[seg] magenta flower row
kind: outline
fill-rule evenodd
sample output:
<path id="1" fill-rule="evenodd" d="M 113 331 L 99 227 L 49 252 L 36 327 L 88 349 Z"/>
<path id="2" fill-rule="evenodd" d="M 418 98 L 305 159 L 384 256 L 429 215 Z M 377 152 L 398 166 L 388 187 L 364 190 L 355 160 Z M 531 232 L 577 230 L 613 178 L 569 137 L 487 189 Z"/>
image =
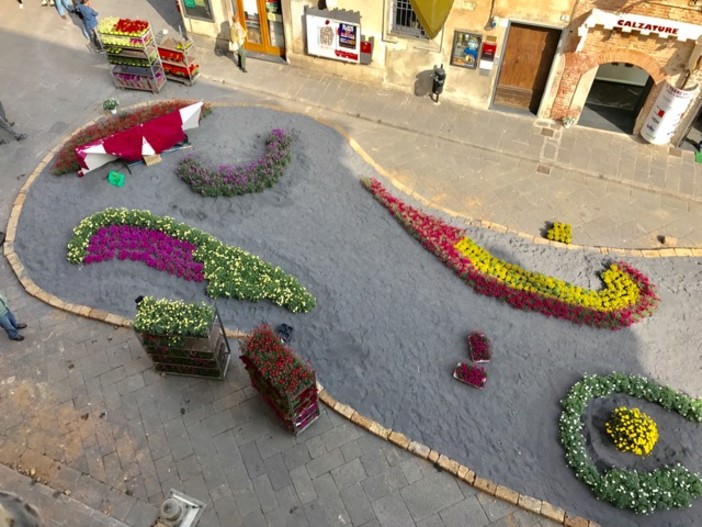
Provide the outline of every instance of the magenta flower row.
<path id="1" fill-rule="evenodd" d="M 619 329 L 631 325 L 654 311 L 659 301 L 654 287 L 644 274 L 624 262 L 615 263 L 622 271 L 627 273 L 638 286 L 640 294 L 637 302 L 619 310 L 601 311 L 580 305 L 568 303 L 560 299 L 542 295 L 537 292 L 520 290 L 483 273 L 475 267 L 470 259 L 455 248 L 456 243 L 465 236 L 463 231 L 406 204 L 389 193 L 377 179 L 369 179 L 362 182 L 366 189 L 429 251 L 435 255 L 478 293 L 505 301 L 514 308 L 539 312 L 547 316 L 561 318 L 577 323 L 599 328 Z"/>
<path id="2" fill-rule="evenodd" d="M 151 267 L 190 281 L 200 282 L 204 280 L 203 264 L 193 259 L 193 251 L 198 248 L 192 243 L 174 238 L 157 230 L 126 225 L 112 225 L 100 227 L 90 239 L 83 263 L 88 264 L 111 260 L 116 257 L 120 260 L 140 261 Z"/>

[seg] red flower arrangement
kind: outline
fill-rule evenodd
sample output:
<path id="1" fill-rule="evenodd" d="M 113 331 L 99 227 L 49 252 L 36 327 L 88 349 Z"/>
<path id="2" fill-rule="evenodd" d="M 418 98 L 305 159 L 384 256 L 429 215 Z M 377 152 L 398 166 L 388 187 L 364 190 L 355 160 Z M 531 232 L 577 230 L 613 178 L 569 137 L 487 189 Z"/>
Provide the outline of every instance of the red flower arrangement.
<path id="1" fill-rule="evenodd" d="M 296 397 L 305 389 L 316 382 L 314 372 L 310 366 L 297 357 L 293 350 L 281 342 L 280 338 L 268 324 L 262 324 L 254 329 L 243 341 L 241 347 L 241 359 L 247 369 L 253 368 L 277 393 L 292 398 Z"/>
<path id="2" fill-rule="evenodd" d="M 104 118 L 97 122 L 81 129 L 72 135 L 64 144 L 56 156 L 53 168 L 53 174 L 60 175 L 80 171 L 80 165 L 75 150 L 78 146 L 104 138 L 116 133 L 141 124 L 152 119 L 193 104 L 198 101 L 174 99 L 176 100 L 162 101 Z M 212 106 L 206 102 L 203 106 L 201 116 L 205 117 L 212 112 Z"/>
<path id="3" fill-rule="evenodd" d="M 524 310 L 536 311 L 550 317 L 562 318 L 578 324 L 583 324 L 598 328 L 618 329 L 629 326 L 641 319 L 652 314 L 659 302 L 655 288 L 644 274 L 624 262 L 616 262 L 616 266 L 633 281 L 638 291 L 637 300 L 619 309 L 601 310 L 580 304 L 570 303 L 561 298 L 534 291 L 521 289 L 479 270 L 469 258 L 456 248 L 457 243 L 465 238 L 463 231 L 427 214 L 421 212 L 391 195 L 376 178 L 361 181 L 364 186 L 398 221 L 401 225 L 421 243 L 423 247 L 435 255 L 478 293 L 505 301 L 513 307 Z"/>
<path id="4" fill-rule="evenodd" d="M 487 380 L 487 374 L 484 368 L 477 366 L 464 363 L 459 363 L 456 367 L 453 374 L 454 378 L 460 381 L 477 388 L 482 389 Z"/>
<path id="5" fill-rule="evenodd" d="M 112 29 L 114 33 L 119 34 L 131 36 L 138 36 L 142 34 L 149 26 L 148 22 L 140 20 L 120 19 L 114 26 Z"/>
<path id="6" fill-rule="evenodd" d="M 484 334 L 479 332 L 473 332 L 468 335 L 467 341 L 468 340 L 469 351 L 471 358 L 474 363 L 489 362 L 491 359 L 491 349 L 490 342 Z"/>

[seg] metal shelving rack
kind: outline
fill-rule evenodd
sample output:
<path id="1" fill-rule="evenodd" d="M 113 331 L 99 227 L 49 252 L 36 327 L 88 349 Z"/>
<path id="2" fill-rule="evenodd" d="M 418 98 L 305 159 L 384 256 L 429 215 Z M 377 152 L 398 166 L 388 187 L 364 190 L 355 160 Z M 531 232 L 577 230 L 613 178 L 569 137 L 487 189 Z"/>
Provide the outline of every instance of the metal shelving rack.
<path id="1" fill-rule="evenodd" d="M 99 37 L 108 62 L 113 65 L 111 72 L 113 81 L 118 88 L 142 90 L 158 93 L 166 82 L 166 78 L 164 70 L 150 25 L 145 30 L 141 35 L 126 35 L 107 32 L 98 32 Z"/>

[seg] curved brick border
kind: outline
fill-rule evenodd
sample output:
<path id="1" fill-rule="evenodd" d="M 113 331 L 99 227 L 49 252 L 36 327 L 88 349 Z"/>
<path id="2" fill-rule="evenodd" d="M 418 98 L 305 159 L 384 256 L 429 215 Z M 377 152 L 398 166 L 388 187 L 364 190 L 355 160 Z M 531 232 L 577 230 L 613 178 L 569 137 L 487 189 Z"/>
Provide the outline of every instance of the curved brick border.
<path id="1" fill-rule="evenodd" d="M 379 423 L 364 416 L 351 407 L 334 399 L 322 385 L 318 383 L 319 397 L 327 406 L 369 432 L 419 457 L 425 459 L 473 487 L 528 511 L 540 515 L 569 527 L 601 527 L 596 523 L 570 513 L 547 502 L 525 495 L 481 477 L 468 468 L 423 444 L 415 442 L 403 434 L 384 427 Z M 467 222 L 471 226 L 486 228 L 501 233 L 510 233 L 536 244 L 546 245 L 573 250 L 594 250 L 604 254 L 652 258 L 663 257 L 702 257 L 702 248 L 624 249 L 604 247 L 591 247 L 555 242 L 488 221 L 475 219 L 455 211 L 437 205 L 400 182 L 381 166 L 340 126 L 322 119 L 311 117 L 317 121 L 337 131 L 357 154 L 400 191 L 426 206 Z M 14 201 L 7 227 L 3 252 L 15 274 L 27 293 L 57 309 L 116 326 L 131 328 L 133 320 L 84 305 L 68 303 L 38 287 L 27 274 L 23 265 L 14 251 L 14 242 L 18 223 L 29 188 L 73 133 L 69 134 L 46 155 L 25 182 Z M 300 113 L 272 105 L 211 103 L 213 107 L 254 107 L 295 114 Z M 239 339 L 247 334 L 239 330 L 226 329 L 226 337 Z M 128 107 L 134 109 L 150 104 L 145 102 Z M 95 124 L 95 118 L 84 126 Z"/>

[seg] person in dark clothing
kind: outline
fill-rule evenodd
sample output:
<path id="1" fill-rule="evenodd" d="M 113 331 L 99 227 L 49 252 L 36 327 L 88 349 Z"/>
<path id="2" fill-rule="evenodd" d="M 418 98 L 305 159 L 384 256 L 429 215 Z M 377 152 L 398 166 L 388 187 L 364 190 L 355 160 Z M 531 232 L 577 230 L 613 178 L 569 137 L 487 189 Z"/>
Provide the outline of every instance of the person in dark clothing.
<path id="1" fill-rule="evenodd" d="M 82 2 L 76 9 L 76 11 L 82 19 L 84 27 L 84 33 L 89 40 L 91 40 L 98 52 L 102 53 L 103 51 L 102 46 L 97 33 L 98 20 L 97 19 L 99 13 L 95 11 L 90 0 L 82 0 Z"/>

